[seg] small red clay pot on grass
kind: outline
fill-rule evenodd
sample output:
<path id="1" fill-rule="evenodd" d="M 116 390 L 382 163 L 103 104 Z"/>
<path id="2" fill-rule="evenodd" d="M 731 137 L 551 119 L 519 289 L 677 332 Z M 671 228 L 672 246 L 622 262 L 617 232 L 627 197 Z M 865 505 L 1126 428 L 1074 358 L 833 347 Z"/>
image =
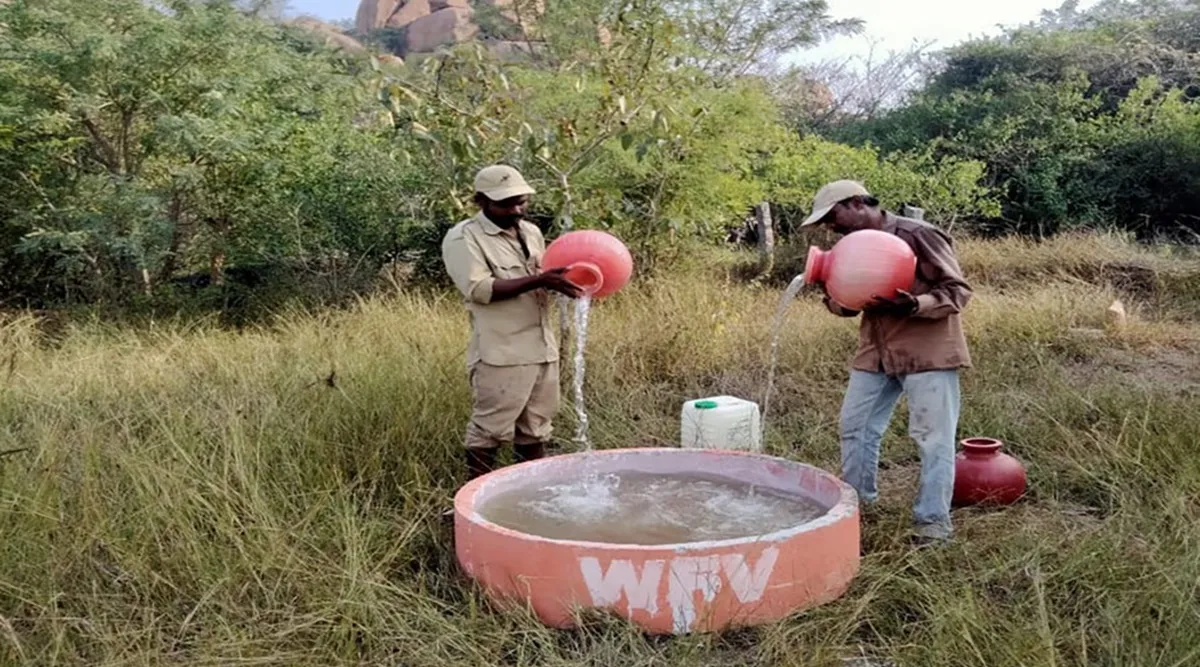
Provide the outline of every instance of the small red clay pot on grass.
<path id="1" fill-rule="evenodd" d="M 955 479 L 953 491 L 953 502 L 954 506 L 985 505 L 1012 505 L 1024 495 L 1027 484 L 1025 468 L 1017 459 L 1000 451 L 1003 447 L 1002 441 L 993 438 L 977 437 L 961 441 L 962 451 L 957 454 L 955 462 Z"/>

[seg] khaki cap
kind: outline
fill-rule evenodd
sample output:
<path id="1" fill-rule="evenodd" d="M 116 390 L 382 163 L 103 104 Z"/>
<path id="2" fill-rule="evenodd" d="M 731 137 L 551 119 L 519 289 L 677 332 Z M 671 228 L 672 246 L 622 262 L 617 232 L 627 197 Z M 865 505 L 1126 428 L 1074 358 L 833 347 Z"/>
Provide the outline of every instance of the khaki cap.
<path id="1" fill-rule="evenodd" d="M 512 167 L 505 165 L 493 165 L 480 170 L 476 176 L 474 182 L 475 191 L 485 196 L 493 202 L 499 202 L 514 197 L 534 194 L 535 190 L 528 184 L 519 171 Z"/>
<path id="2" fill-rule="evenodd" d="M 823 186 L 815 195 L 812 214 L 799 226 L 803 227 L 814 224 L 822 220 L 837 203 L 856 196 L 871 196 L 866 188 L 859 182 L 850 180 L 839 180 Z"/>

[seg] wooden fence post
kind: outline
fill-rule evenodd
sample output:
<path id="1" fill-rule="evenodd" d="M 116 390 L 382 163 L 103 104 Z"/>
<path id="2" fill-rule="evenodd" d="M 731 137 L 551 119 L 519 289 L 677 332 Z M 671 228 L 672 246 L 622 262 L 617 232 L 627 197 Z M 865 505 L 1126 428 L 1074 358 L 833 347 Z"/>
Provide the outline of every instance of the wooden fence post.
<path id="1" fill-rule="evenodd" d="M 902 213 L 904 216 L 918 220 L 924 220 L 924 209 L 906 205 L 903 206 Z"/>
<path id="2" fill-rule="evenodd" d="M 760 269 L 762 273 L 769 273 L 773 266 L 775 240 L 772 217 L 769 202 L 764 201 L 754 206 L 758 248 L 760 263 Z"/>

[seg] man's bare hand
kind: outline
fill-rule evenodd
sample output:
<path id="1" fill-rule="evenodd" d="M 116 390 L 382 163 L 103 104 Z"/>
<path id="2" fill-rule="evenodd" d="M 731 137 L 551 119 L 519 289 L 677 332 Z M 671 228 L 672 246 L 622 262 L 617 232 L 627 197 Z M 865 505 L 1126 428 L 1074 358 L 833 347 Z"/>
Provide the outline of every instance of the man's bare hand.
<path id="1" fill-rule="evenodd" d="M 568 269 L 564 267 L 545 271 L 539 275 L 539 285 L 543 288 L 560 293 L 572 299 L 577 298 L 583 294 L 583 290 L 578 286 L 568 280 L 565 275 Z"/>
<path id="2" fill-rule="evenodd" d="M 900 317 L 907 317 L 916 312 L 918 304 L 916 298 L 911 294 L 902 290 L 897 290 L 894 298 L 888 299 L 875 295 L 872 302 L 864 308 L 864 312 L 875 314 L 885 314 Z"/>

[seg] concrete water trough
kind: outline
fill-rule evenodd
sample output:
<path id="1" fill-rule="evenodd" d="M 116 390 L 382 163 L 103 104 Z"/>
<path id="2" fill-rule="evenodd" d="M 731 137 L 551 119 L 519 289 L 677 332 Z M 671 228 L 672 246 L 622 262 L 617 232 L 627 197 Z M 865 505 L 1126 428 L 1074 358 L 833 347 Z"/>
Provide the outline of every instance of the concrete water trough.
<path id="1" fill-rule="evenodd" d="M 650 448 L 597 451 L 564 455 L 503 468 L 466 484 L 455 496 L 456 557 L 464 570 L 500 606 L 528 606 L 543 623 L 556 628 L 573 628 L 577 612 L 591 608 L 612 611 L 655 635 L 704 632 L 772 622 L 842 596 L 859 570 L 859 511 L 856 492 L 833 475 L 811 465 L 759 454 L 717 450 Z M 779 493 L 802 497 L 824 510 L 817 518 L 767 533 L 729 539 L 653 545 L 554 539 L 507 528 L 487 519 L 487 503 L 501 493 L 612 473 L 715 476 Z"/>

